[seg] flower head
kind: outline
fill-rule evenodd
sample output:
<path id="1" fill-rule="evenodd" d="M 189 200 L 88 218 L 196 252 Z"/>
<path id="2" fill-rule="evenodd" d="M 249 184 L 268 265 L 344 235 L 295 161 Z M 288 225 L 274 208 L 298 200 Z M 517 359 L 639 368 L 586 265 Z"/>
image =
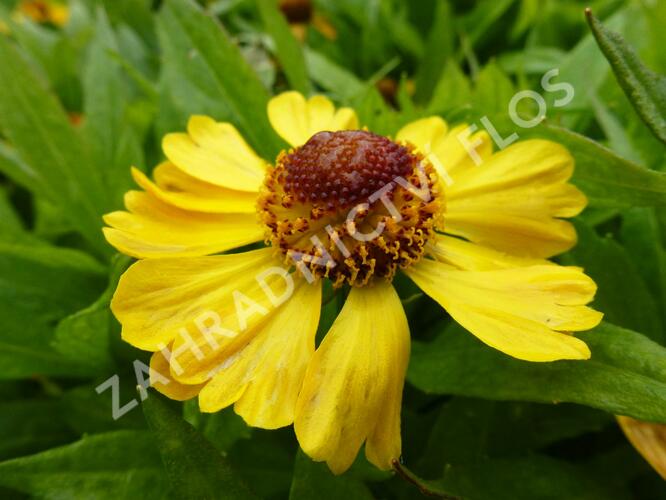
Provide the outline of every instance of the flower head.
<path id="1" fill-rule="evenodd" d="M 196 115 L 189 120 L 187 133 L 167 134 L 162 145 L 167 159 L 153 171 L 154 182 L 135 168 L 132 175 L 143 190 L 126 193 L 126 211 L 107 214 L 105 236 L 118 250 L 139 259 L 121 278 L 111 306 L 122 325 L 122 337 L 134 346 L 153 352 L 151 382 L 168 397 L 183 400 L 198 396 L 201 411 L 214 412 L 232 404 L 249 425 L 271 429 L 293 424 L 302 449 L 315 460 L 325 461 L 336 474 L 349 468 L 364 442 L 367 459 L 385 470 L 400 456 L 400 407 L 410 345 L 408 324 L 400 300 L 391 282 L 397 272 L 403 272 L 457 321 L 486 344 L 517 358 L 533 361 L 589 358 L 589 348 L 570 333 L 597 326 L 602 315 L 586 306 L 594 296 L 596 285 L 579 268 L 559 266 L 545 259 L 572 247 L 577 239 L 573 227 L 561 218 L 577 215 L 587 203 L 584 195 L 569 183 L 574 161 L 564 147 L 542 140 L 523 141 L 495 154 L 486 133 L 472 134 L 465 125 L 451 128 L 435 116 L 408 124 L 391 139 L 361 128 L 353 109 L 336 109 L 327 98 L 288 92 L 271 99 L 267 113 L 274 128 L 292 147 L 274 159 L 260 159 L 231 124 Z M 350 289 L 342 310 L 321 343 L 315 347 L 324 280 Z M 265 247 L 233 253 L 222 252 L 264 241 Z"/>
<path id="2" fill-rule="evenodd" d="M 69 10 L 68 6 L 61 2 L 56 0 L 21 0 L 16 9 L 16 14 L 26 16 L 36 22 L 41 23 L 49 23 L 55 26 L 60 27 L 64 26 L 67 22 L 69 18 Z"/>

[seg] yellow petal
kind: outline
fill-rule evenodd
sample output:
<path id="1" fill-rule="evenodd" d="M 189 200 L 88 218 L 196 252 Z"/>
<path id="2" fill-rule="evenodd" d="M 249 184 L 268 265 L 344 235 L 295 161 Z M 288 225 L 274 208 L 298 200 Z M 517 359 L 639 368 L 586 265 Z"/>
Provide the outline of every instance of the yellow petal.
<path id="1" fill-rule="evenodd" d="M 297 287 L 304 286 L 305 280 L 295 273 L 289 274 L 285 268 L 281 267 L 277 257 L 272 257 L 276 260 L 258 264 L 254 268 L 245 270 L 245 274 L 218 286 L 213 297 L 209 296 L 207 300 L 214 299 L 219 305 L 213 311 L 218 312 L 219 318 L 203 316 L 203 325 L 210 328 L 208 335 L 206 329 L 197 328 L 176 336 L 173 347 L 174 351 L 180 353 L 178 357 L 178 368 L 171 362 L 172 374 L 178 381 L 188 384 L 202 383 L 212 378 L 223 367 L 231 366 L 237 358 L 244 356 L 243 352 L 273 319 L 283 302 L 289 298 Z M 238 392 L 232 401 L 233 403 L 242 393 Z"/>
<path id="2" fill-rule="evenodd" d="M 191 399 L 197 396 L 203 387 L 203 384 L 193 385 L 186 385 L 180 383 L 171 377 L 169 363 L 165 355 L 161 352 L 156 352 L 151 357 L 150 364 L 151 376 L 150 378 L 151 386 L 164 395 L 174 400 L 183 401 Z"/>
<path id="3" fill-rule="evenodd" d="M 131 191 L 125 194 L 125 204 L 128 211 L 116 211 L 104 216 L 105 223 L 111 227 L 103 229 L 107 241 L 121 252 L 137 258 L 161 258 L 205 255 L 225 251 L 262 240 L 264 235 L 264 230 L 258 221 L 256 214 L 209 214 L 186 211 L 165 203 L 150 194 L 136 191 Z"/>
<path id="4" fill-rule="evenodd" d="M 268 105 L 268 114 L 270 122 L 277 133 L 291 145 L 295 147 L 301 146 L 314 134 L 321 131 L 357 130 L 359 126 L 356 114 L 351 108 L 341 108 L 336 111 L 334 106 L 328 98 L 320 95 L 314 96 L 306 101 L 303 95 L 294 91 L 288 91 L 272 98 Z"/>
<path id="5" fill-rule="evenodd" d="M 431 162 L 437 171 L 440 181 L 444 182 L 445 186 L 456 180 L 458 174 L 476 165 L 473 155 L 478 155 L 478 160 L 482 162 L 492 154 L 492 143 L 488 134 L 484 131 L 471 134 L 467 125 L 463 124 L 450 129 L 444 120 L 439 117 L 434 116 L 412 122 L 403 127 L 396 135 L 396 140 L 409 142 Z"/>
<path id="6" fill-rule="evenodd" d="M 307 366 L 314 352 L 315 340 L 321 305 L 321 282 L 311 285 L 301 280 L 292 296 L 275 313 L 267 323 L 241 351 L 232 354 L 229 361 L 222 359 L 222 368 L 205 387 L 201 392 L 199 400 L 201 411 L 214 412 L 235 402 L 235 410 L 251 426 L 271 429 L 290 425 L 293 421 L 296 402 Z"/>
<path id="7" fill-rule="evenodd" d="M 273 249 L 264 249 L 236 254 L 205 257 L 144 260 L 135 263 L 122 275 L 111 303 L 111 309 L 122 326 L 122 336 L 125 341 L 141 349 L 155 351 L 169 345 L 176 337 L 181 338 L 183 331 L 192 335 L 200 331 L 197 322 L 209 327 L 208 319 L 217 314 L 228 325 L 227 320 L 237 330 L 235 303 L 233 297 L 233 290 L 254 291 L 261 289 L 255 278 L 262 269 L 275 265 Z M 181 353 L 177 360 L 185 356 Z M 174 351 L 180 346 L 174 345 Z"/>
<path id="8" fill-rule="evenodd" d="M 336 475 L 346 470 L 354 460 L 362 444 L 367 438 L 366 453 L 369 460 L 381 469 L 390 469 L 392 460 L 400 457 L 400 411 L 402 392 L 410 345 L 407 321 L 398 296 L 390 283 L 380 282 L 371 287 L 352 289 L 342 310 L 317 350 L 307 371 L 296 409 L 295 431 L 302 449 L 315 461 L 325 461 Z"/>
<path id="9" fill-rule="evenodd" d="M 211 213 L 256 213 L 257 194 L 243 191 L 238 191 L 221 187 L 201 181 L 186 174 L 169 162 L 164 162 L 154 169 L 153 173 L 156 183 L 151 182 L 140 170 L 132 167 L 132 176 L 139 186 L 163 202 L 184 210 Z"/>
<path id="10" fill-rule="evenodd" d="M 666 425 L 641 421 L 624 416 L 618 416 L 617 419 L 625 435 L 636 449 L 663 479 L 666 480 Z"/>
<path id="11" fill-rule="evenodd" d="M 483 271 L 497 269 L 539 265 L 556 265 L 546 259 L 536 259 L 520 257 L 495 250 L 484 246 L 447 235 L 436 234 L 431 240 L 428 246 L 428 253 L 438 260 L 452 265 L 464 270 Z"/>
<path id="12" fill-rule="evenodd" d="M 566 149 L 557 144 L 542 140 L 530 140 L 515 144 L 485 160 L 482 165 L 460 172 L 446 190 L 446 202 L 445 231 L 514 255 L 543 258 L 558 254 L 571 248 L 576 242 L 575 230 L 569 223 L 555 218 L 574 216 L 582 210 L 586 203 L 586 198 L 578 189 L 567 183 L 573 172 L 573 159 Z"/>
<path id="13" fill-rule="evenodd" d="M 265 174 L 265 163 L 248 145 L 233 125 L 226 123 L 219 123 L 208 117 L 196 115 L 191 117 L 188 123 L 188 133 L 172 133 L 165 136 L 162 144 L 165 155 L 177 167 L 192 177 L 211 184 L 241 191 L 258 192 Z"/>
<path id="14" fill-rule="evenodd" d="M 513 255 L 534 258 L 546 258 L 564 252 L 576 245 L 577 237 L 574 227 L 568 222 L 559 219 L 549 218 L 536 219 L 503 213 L 500 208 L 496 208 L 494 212 L 486 210 L 470 212 L 450 212 L 447 207 L 444 222 L 444 230 L 448 233 L 462 236 L 472 241 Z"/>
<path id="15" fill-rule="evenodd" d="M 591 329 L 601 321 L 602 314 L 586 306 L 592 299 L 596 290 L 595 283 L 578 268 L 549 265 L 542 265 L 485 271 L 464 271 L 440 262 L 425 259 L 405 271 L 423 291 L 439 303 L 461 325 L 488 345 L 516 358 L 532 361 L 551 361 L 561 359 L 586 359 L 590 357 L 590 352 L 585 343 L 565 332 Z"/>

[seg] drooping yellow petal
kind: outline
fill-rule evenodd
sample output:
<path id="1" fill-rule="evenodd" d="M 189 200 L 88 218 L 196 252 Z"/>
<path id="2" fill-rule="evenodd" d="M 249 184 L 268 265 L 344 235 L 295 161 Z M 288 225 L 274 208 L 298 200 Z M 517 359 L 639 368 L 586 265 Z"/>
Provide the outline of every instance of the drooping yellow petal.
<path id="1" fill-rule="evenodd" d="M 350 108 L 341 108 L 336 111 L 332 102 L 326 97 L 319 95 L 314 96 L 307 100 L 303 95 L 295 91 L 288 91 L 273 97 L 268 103 L 268 113 L 269 119 L 275 131 L 292 146 L 297 147 L 302 145 L 314 134 L 321 131 L 333 131 L 358 129 L 359 125 L 355 111 Z"/>
<path id="2" fill-rule="evenodd" d="M 205 116 L 196 115 L 191 117 L 188 123 L 188 133 L 172 133 L 165 136 L 162 143 L 164 153 L 173 164 L 192 177 L 211 184 L 241 191 L 258 192 L 264 177 L 266 163 L 251 149 L 234 126 L 228 123 L 221 123 Z"/>
<path id="3" fill-rule="evenodd" d="M 207 327 L 213 337 L 220 332 L 210 326 L 219 323 L 238 331 L 235 304 L 232 293 L 236 290 L 257 294 L 257 289 L 262 290 L 256 278 L 262 269 L 277 265 L 272 249 L 266 248 L 245 253 L 205 257 L 144 260 L 134 263 L 121 278 L 111 303 L 111 309 L 122 326 L 122 336 L 124 340 L 138 348 L 151 351 L 157 351 L 170 344 L 176 337 L 183 338 L 188 335 L 192 337 Z M 179 361 L 185 354 L 181 353 L 175 361 Z M 173 351 L 181 347 L 174 344 Z M 174 362 L 172 358 L 171 365 L 173 371 Z"/>
<path id="4" fill-rule="evenodd" d="M 149 193 L 134 191 L 125 194 L 125 204 L 128 211 L 116 211 L 104 216 L 104 220 L 110 227 L 103 229 L 108 242 L 121 252 L 137 258 L 169 258 L 183 256 L 196 256 L 217 253 L 263 240 L 264 231 L 255 214 L 208 214 L 183 210 L 163 202 Z"/>
<path id="5" fill-rule="evenodd" d="M 617 419 L 624 433 L 634 447 L 645 459 L 664 480 L 666 480 L 666 425 L 641 421 L 625 416 L 618 416 Z"/>
<path id="6" fill-rule="evenodd" d="M 573 172 L 573 159 L 565 148 L 549 141 L 539 140 L 530 140 L 515 144 L 485 160 L 482 165 L 460 172 L 446 190 L 446 206 L 445 231 L 514 255 L 542 258 L 549 257 L 567 250 L 576 243 L 576 232 L 571 224 L 555 217 L 571 217 L 580 212 L 586 204 L 586 198 L 578 189 L 567 183 Z"/>
<path id="7" fill-rule="evenodd" d="M 321 305 L 321 282 L 311 285 L 301 279 L 292 296 L 275 313 L 271 318 L 241 350 L 230 355 L 228 359 L 221 361 L 221 368 L 201 392 L 199 402 L 202 411 L 215 412 L 235 402 L 235 410 L 250 426 L 273 429 L 289 425 L 293 422 L 296 402 L 307 366 L 314 352 L 315 343 L 314 339 L 318 323 Z"/>
<path id="8" fill-rule="evenodd" d="M 366 453 L 369 460 L 381 469 L 390 469 L 392 460 L 400 457 L 400 410 L 402 393 L 410 346 L 408 326 L 400 300 L 392 286 L 384 281 L 372 286 L 352 289 L 342 310 L 317 350 L 307 371 L 296 409 L 295 431 L 302 449 L 315 461 L 326 461 L 330 469 L 337 474 L 342 473 L 352 464 L 363 442 L 367 440 Z"/>
<path id="9" fill-rule="evenodd" d="M 466 124 L 459 125 L 450 130 L 445 121 L 439 117 L 434 116 L 417 120 L 406 125 L 396 135 L 397 141 L 405 141 L 410 143 L 431 162 L 437 171 L 440 181 L 447 185 L 455 181 L 458 174 L 475 166 L 477 161 L 483 162 L 492 154 L 492 143 L 489 135 L 484 131 L 472 133 Z"/>
<path id="10" fill-rule="evenodd" d="M 208 213 L 256 213 L 257 194 L 243 191 L 238 191 L 206 183 L 188 175 L 169 162 L 164 162 L 155 168 L 153 175 L 156 180 L 155 184 L 138 169 L 132 167 L 132 176 L 139 186 L 163 202 L 184 210 Z"/>
<path id="11" fill-rule="evenodd" d="M 150 365 L 151 376 L 150 377 L 151 386 L 164 395 L 174 400 L 181 401 L 185 401 L 193 398 L 197 396 L 203 387 L 203 384 L 193 385 L 188 385 L 182 384 L 177 381 L 171 376 L 169 363 L 164 353 L 160 352 L 156 352 L 151 356 Z"/>
<path id="12" fill-rule="evenodd" d="M 485 271 L 463 271 L 441 262 L 425 259 L 405 271 L 423 291 L 439 303 L 455 320 L 485 343 L 513 357 L 530 361 L 551 361 L 561 359 L 588 359 L 591 353 L 584 342 L 564 332 L 587 330 L 596 326 L 601 320 L 602 314 L 586 306 L 592 299 L 596 290 L 595 283 L 578 268 L 549 265 L 541 265 Z"/>
<path id="13" fill-rule="evenodd" d="M 231 366 L 266 325 L 270 323 L 284 301 L 290 298 L 295 288 L 299 286 L 305 286 L 297 273 L 290 273 L 281 265 L 276 256 L 274 260 L 245 271 L 247 274 L 215 288 L 215 300 L 221 304 L 215 311 L 219 313 L 216 318 L 209 313 L 203 315 L 199 322 L 200 327 L 176 336 L 173 346 L 174 351 L 179 351 L 178 364 L 171 363 L 172 374 L 178 381 L 188 384 L 202 383 L 212 378 L 224 367 Z M 240 397 L 242 390 L 232 401 Z"/>

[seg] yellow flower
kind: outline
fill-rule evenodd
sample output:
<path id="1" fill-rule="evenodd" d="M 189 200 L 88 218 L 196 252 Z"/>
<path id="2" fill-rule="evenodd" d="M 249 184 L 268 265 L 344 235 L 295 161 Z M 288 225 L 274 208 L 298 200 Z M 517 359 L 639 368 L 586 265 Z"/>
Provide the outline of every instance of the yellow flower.
<path id="1" fill-rule="evenodd" d="M 16 12 L 26 16 L 38 23 L 50 23 L 56 26 L 60 27 L 64 26 L 69 18 L 69 8 L 64 4 L 58 1 L 48 0 L 22 0 L 17 7 Z"/>
<path id="2" fill-rule="evenodd" d="M 586 306 L 595 293 L 595 283 L 578 268 L 558 266 L 546 259 L 575 245 L 574 227 L 560 218 L 577 215 L 587 203 L 584 195 L 568 182 L 573 170 L 573 158 L 562 146 L 543 140 L 523 141 L 494 154 L 486 132 L 470 135 L 465 125 L 452 128 L 436 116 L 405 125 L 392 140 L 361 129 L 353 109 L 337 109 L 322 95 L 307 99 L 295 92 L 286 92 L 270 100 L 267 113 L 274 130 L 292 146 L 270 165 L 250 148 L 234 127 L 200 115 L 190 118 L 187 133 L 167 134 L 162 143 L 167 160 L 153 171 L 154 182 L 134 168 L 133 176 L 143 190 L 126 193 L 126 210 L 106 215 L 105 238 L 120 251 L 139 259 L 121 278 L 111 306 L 122 327 L 122 337 L 136 347 L 153 352 L 151 381 L 158 390 L 177 400 L 198 397 L 201 411 L 214 412 L 232 404 L 250 426 L 276 428 L 293 424 L 302 449 L 316 461 L 326 461 L 333 472 L 341 473 L 350 466 L 364 442 L 367 459 L 386 470 L 401 453 L 400 420 L 401 398 L 410 347 L 407 319 L 391 280 L 398 270 L 406 274 L 465 328 L 487 344 L 513 357 L 533 361 L 590 358 L 588 346 L 570 333 L 597 326 L 602 315 Z M 341 312 L 317 349 L 315 343 L 324 279 L 350 290 Z M 267 247 L 227 254 L 221 253 L 263 240 Z M 470 155 L 465 143 L 475 146 Z"/>

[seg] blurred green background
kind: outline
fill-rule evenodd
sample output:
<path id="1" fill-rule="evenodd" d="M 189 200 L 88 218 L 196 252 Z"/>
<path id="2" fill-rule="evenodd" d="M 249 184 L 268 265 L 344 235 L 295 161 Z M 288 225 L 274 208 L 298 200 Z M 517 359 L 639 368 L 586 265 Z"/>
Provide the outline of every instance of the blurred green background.
<path id="1" fill-rule="evenodd" d="M 438 114 L 452 123 L 466 122 L 480 127 L 485 116 L 502 136 L 546 137 L 567 145 L 578 163 L 573 181 L 587 193 L 591 205 L 576 221 L 580 244 L 559 261 L 584 267 L 600 286 L 594 306 L 605 313 L 605 323 L 582 336 L 594 352 L 592 361 L 533 364 L 513 360 L 460 333 L 443 312 L 404 280 L 396 283 L 407 308 L 414 343 L 403 407 L 404 463 L 419 476 L 422 488 L 473 499 L 666 499 L 665 483 L 623 436 L 614 414 L 666 424 L 666 209 L 666 150 L 663 139 L 666 82 L 643 73 L 638 58 L 655 73 L 666 74 L 666 2 L 659 0 L 484 0 L 365 0 L 269 1 L 116 0 L 28 1 L 0 0 L 0 498 L 265 498 L 320 499 L 419 498 L 419 489 L 403 478 L 377 471 L 361 456 L 349 472 L 338 478 L 300 453 L 291 428 L 274 431 L 250 429 L 230 410 L 203 416 L 193 401 L 178 405 L 152 394 L 142 405 L 135 389 L 146 354 L 122 343 L 108 304 L 118 278 L 132 260 L 117 255 L 102 237 L 102 214 L 121 208 L 123 193 L 134 186 L 128 170 L 133 165 L 148 173 L 161 159 L 160 140 L 166 132 L 184 130 L 189 115 L 198 113 L 234 123 L 258 152 L 271 159 L 283 145 L 268 124 L 264 108 L 270 95 L 289 89 L 327 94 L 339 104 L 356 107 L 363 125 L 388 136 L 414 118 Z M 624 54 L 624 42 L 613 41 L 616 66 L 625 63 L 644 91 L 629 98 L 587 25 L 583 9 L 589 6 L 608 29 L 620 34 L 638 56 Z M 522 130 L 510 121 L 506 107 L 517 90 L 538 90 L 548 104 L 545 124 Z M 544 92 L 540 78 L 551 69 L 559 70 L 552 82 L 572 84 L 576 96 L 565 107 L 556 105 L 563 92 Z M 122 418 L 112 419 L 112 390 L 94 390 L 115 374 L 120 388 L 118 406 L 132 406 Z M 322 330 L 336 317 L 335 300 L 324 307 Z M 538 111 L 528 98 L 517 109 L 528 120 Z"/>

